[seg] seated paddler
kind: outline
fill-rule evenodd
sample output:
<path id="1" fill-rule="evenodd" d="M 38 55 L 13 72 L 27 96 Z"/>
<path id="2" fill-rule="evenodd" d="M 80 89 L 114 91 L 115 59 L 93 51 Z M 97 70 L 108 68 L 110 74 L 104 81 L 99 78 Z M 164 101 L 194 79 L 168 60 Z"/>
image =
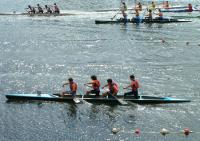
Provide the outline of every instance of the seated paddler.
<path id="1" fill-rule="evenodd" d="M 111 79 L 107 79 L 107 84 L 102 87 L 103 90 L 105 87 L 108 87 L 108 90 L 105 90 L 107 91 L 102 94 L 103 97 L 107 97 L 108 95 L 108 98 L 113 98 L 113 96 L 116 96 L 119 90 L 117 83 L 115 82 Z"/>
<path id="2" fill-rule="evenodd" d="M 123 88 L 124 89 L 130 89 L 131 87 L 131 91 L 125 93 L 124 96 L 125 97 L 131 95 L 132 95 L 137 99 L 139 97 L 138 94 L 139 83 L 138 80 L 136 80 L 134 75 L 130 75 L 130 77 L 129 77 L 131 82 L 130 83 L 129 85 Z"/>
<path id="3" fill-rule="evenodd" d="M 47 13 L 51 14 L 52 12 L 51 8 L 50 7 L 50 6 L 45 5 L 46 13 Z"/>
<path id="4" fill-rule="evenodd" d="M 38 13 L 43 13 L 43 9 L 38 3 L 37 5 Z"/>
<path id="5" fill-rule="evenodd" d="M 31 14 L 35 14 L 36 12 L 35 8 L 30 5 L 28 5 L 28 8 L 25 8 L 29 10 L 28 13 Z"/>
<path id="6" fill-rule="evenodd" d="M 145 19 L 149 19 L 147 20 L 151 21 L 153 20 L 152 10 L 150 9 L 149 8 L 148 13 L 145 18 Z"/>
<path id="7" fill-rule="evenodd" d="M 192 4 L 189 3 L 188 6 L 188 12 L 192 12 L 193 10 Z"/>
<path id="8" fill-rule="evenodd" d="M 71 77 L 70 79 L 69 77 L 68 82 L 64 83 L 62 86 L 64 89 L 65 85 L 69 85 L 69 91 L 67 87 L 64 91 L 62 91 L 60 95 L 63 97 L 64 96 L 71 95 L 73 97 L 77 96 L 76 95 L 77 88 L 77 84 L 76 84 Z"/>
<path id="9" fill-rule="evenodd" d="M 137 8 L 133 9 L 136 11 L 132 14 L 135 14 L 135 17 L 132 18 L 132 21 L 135 21 L 136 23 L 140 23 L 140 16 L 139 9 Z"/>
<path id="10" fill-rule="evenodd" d="M 122 13 L 123 18 L 124 22 L 127 22 L 127 6 L 125 2 L 123 2 L 121 8 L 120 6 L 120 10 Z"/>
<path id="11" fill-rule="evenodd" d="M 91 82 L 86 83 L 83 85 L 85 85 L 92 88 L 93 89 L 88 91 L 87 90 L 86 95 L 91 94 L 96 94 L 94 95 L 99 96 L 100 92 L 100 82 L 95 75 L 92 75 L 91 78 Z"/>

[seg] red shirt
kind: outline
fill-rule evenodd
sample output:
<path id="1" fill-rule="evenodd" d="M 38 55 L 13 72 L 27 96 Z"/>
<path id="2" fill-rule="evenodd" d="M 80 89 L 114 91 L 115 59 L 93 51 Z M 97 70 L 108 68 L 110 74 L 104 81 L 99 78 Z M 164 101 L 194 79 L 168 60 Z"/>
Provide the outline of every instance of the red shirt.
<path id="1" fill-rule="evenodd" d="M 74 92 L 78 91 L 77 90 L 77 84 L 75 82 L 71 82 L 73 83 L 70 83 L 70 90 Z"/>
<path id="2" fill-rule="evenodd" d="M 100 82 L 97 80 L 93 80 L 92 83 L 93 83 L 92 86 L 94 90 L 95 90 L 99 89 L 100 85 Z"/>
<path id="3" fill-rule="evenodd" d="M 136 91 L 139 87 L 139 85 L 138 80 L 132 80 L 131 83 L 131 87 L 133 91 Z"/>
<path id="4" fill-rule="evenodd" d="M 192 5 L 189 4 L 188 7 L 188 11 L 191 12 L 193 11 Z"/>
<path id="5" fill-rule="evenodd" d="M 108 85 L 109 90 L 115 92 L 113 93 L 118 93 L 119 89 L 117 84 L 114 82 L 112 84 Z"/>

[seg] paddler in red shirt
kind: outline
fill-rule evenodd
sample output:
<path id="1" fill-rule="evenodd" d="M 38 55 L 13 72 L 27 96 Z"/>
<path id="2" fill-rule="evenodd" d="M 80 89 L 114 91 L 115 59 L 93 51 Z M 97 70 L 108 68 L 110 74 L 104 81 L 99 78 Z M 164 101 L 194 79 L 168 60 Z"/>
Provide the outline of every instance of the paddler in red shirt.
<path id="1" fill-rule="evenodd" d="M 135 80 L 135 76 L 134 75 L 130 75 L 130 79 L 131 81 L 130 85 L 129 85 L 123 88 L 126 89 L 131 88 L 131 91 L 124 94 L 124 98 L 125 97 L 129 95 L 135 95 L 133 96 L 137 99 L 139 97 L 138 94 L 139 83 L 138 80 Z"/>
<path id="2" fill-rule="evenodd" d="M 192 12 L 193 11 L 192 4 L 189 3 L 188 6 L 188 12 Z"/>
<path id="3" fill-rule="evenodd" d="M 109 96 L 107 97 L 112 98 L 112 96 L 116 96 L 119 90 L 117 83 L 113 82 L 113 80 L 111 79 L 107 79 L 107 84 L 101 88 L 104 89 L 106 87 L 108 87 L 109 91 L 106 92 L 101 95 L 104 97 Z"/>
<path id="4" fill-rule="evenodd" d="M 169 7 L 169 3 L 170 2 L 166 1 L 164 2 L 163 3 L 163 8 L 168 9 Z"/>
<path id="5" fill-rule="evenodd" d="M 87 96 L 89 94 L 96 94 L 96 96 L 99 96 L 100 92 L 100 81 L 96 79 L 98 78 L 94 75 L 92 75 L 91 78 L 92 81 L 84 84 L 85 85 L 94 88 L 91 90 L 86 92 Z"/>
<path id="6" fill-rule="evenodd" d="M 69 95 L 69 94 L 73 96 L 71 97 L 75 97 L 76 95 L 77 88 L 77 84 L 74 82 L 72 78 L 69 78 L 67 83 L 64 83 L 62 87 L 66 86 L 64 85 L 69 85 L 70 91 L 66 91 L 68 90 L 61 92 L 61 96 Z"/>

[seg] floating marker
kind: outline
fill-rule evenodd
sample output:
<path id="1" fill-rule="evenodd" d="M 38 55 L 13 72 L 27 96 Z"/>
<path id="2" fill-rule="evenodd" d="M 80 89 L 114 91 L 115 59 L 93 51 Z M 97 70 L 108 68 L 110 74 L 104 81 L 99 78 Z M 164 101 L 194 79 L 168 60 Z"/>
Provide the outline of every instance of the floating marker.
<path id="1" fill-rule="evenodd" d="M 139 128 L 135 129 L 135 134 L 139 135 L 141 132 Z"/>
<path id="2" fill-rule="evenodd" d="M 190 134 L 191 132 L 189 128 L 186 128 L 182 131 L 184 131 L 184 133 L 186 136 Z"/>
<path id="3" fill-rule="evenodd" d="M 163 39 L 161 39 L 162 43 L 165 43 L 165 40 Z"/>
<path id="4" fill-rule="evenodd" d="M 165 136 L 165 135 L 170 133 L 169 132 L 167 129 L 163 128 L 162 128 L 160 132 L 161 134 Z"/>
<path id="5" fill-rule="evenodd" d="M 115 134 L 119 132 L 121 130 L 118 128 L 113 128 L 112 130 L 113 134 Z"/>
<path id="6" fill-rule="evenodd" d="M 186 42 L 186 45 L 189 45 L 189 42 Z"/>

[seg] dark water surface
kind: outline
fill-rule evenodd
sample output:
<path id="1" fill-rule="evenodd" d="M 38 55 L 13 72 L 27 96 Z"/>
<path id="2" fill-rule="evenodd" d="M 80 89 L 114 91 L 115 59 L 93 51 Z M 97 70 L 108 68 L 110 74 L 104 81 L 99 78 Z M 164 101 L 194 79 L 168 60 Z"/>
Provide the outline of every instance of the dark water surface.
<path id="1" fill-rule="evenodd" d="M 156 24 L 148 25 L 142 24 L 138 26 L 132 24 L 124 25 L 94 25 L 94 19 L 108 19 L 116 13 L 90 13 L 86 12 L 105 8 L 118 7 L 120 1 L 113 1 L 109 0 L 105 1 L 67 1 L 61 0 L 57 2 L 63 10 L 70 10 L 81 15 L 58 17 L 39 17 L 17 16 L 1 16 L 0 19 L 0 129 L 0 141 L 58 141 L 88 140 L 101 141 L 125 140 L 154 141 L 199 141 L 199 133 L 194 133 L 187 137 L 182 134 L 170 134 L 164 137 L 158 133 L 163 127 L 174 132 L 182 130 L 187 127 L 196 132 L 200 132 L 200 112 L 199 108 L 200 86 L 200 36 L 199 19 L 192 19 L 193 23 L 166 24 L 162 25 Z M 86 90 L 82 84 L 89 81 L 90 75 L 96 74 L 103 85 L 107 78 L 112 78 L 120 84 L 120 94 L 123 93 L 122 87 L 129 83 L 128 76 L 134 73 L 141 83 L 140 95 L 169 96 L 179 98 L 183 98 L 193 100 L 189 103 L 179 104 L 153 105 L 143 105 L 131 104 L 128 106 L 117 106 L 80 104 L 76 105 L 67 103 L 45 102 L 6 102 L 5 94 L 14 93 L 35 93 L 38 89 L 45 93 L 59 92 L 62 84 L 69 77 L 73 77 L 79 85 L 79 92 L 82 93 Z M 1 12 L 22 11 L 27 4 L 50 4 L 54 1 L 46 1 L 4 0 L 0 2 Z M 115 127 L 125 129 L 114 136 L 110 130 Z M 139 137 L 130 132 L 139 127 L 142 133 Z M 160 42 L 163 39 L 165 43 Z M 131 4 L 134 2 L 127 1 Z M 188 46 L 185 42 L 189 42 Z"/>

